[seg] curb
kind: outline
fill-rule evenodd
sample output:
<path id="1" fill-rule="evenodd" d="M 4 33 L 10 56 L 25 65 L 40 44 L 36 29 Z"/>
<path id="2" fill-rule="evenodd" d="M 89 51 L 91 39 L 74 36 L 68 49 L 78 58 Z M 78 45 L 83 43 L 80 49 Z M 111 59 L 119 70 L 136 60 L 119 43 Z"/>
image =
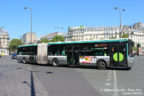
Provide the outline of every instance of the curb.
<path id="1" fill-rule="evenodd" d="M 43 86 L 38 77 L 36 73 L 34 72 L 33 71 L 34 84 L 35 88 L 35 92 L 36 96 L 48 96 L 48 92 L 44 86 Z M 32 70 L 31 64 L 30 66 L 29 64 L 29 69 Z"/>

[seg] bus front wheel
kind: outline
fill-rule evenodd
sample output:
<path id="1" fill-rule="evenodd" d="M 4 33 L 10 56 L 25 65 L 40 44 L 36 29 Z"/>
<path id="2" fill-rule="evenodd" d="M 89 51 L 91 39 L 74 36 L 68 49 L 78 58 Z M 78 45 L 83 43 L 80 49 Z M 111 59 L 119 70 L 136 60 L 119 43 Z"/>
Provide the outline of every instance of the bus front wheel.
<path id="1" fill-rule="evenodd" d="M 55 67 L 59 66 L 58 65 L 58 61 L 59 60 L 55 59 L 52 61 L 52 65 Z"/>
<path id="2" fill-rule="evenodd" d="M 24 57 L 22 61 L 25 65 L 26 63 L 26 61 Z"/>
<path id="3" fill-rule="evenodd" d="M 106 69 L 106 62 L 102 60 L 99 60 L 97 63 L 98 70 L 99 69 L 103 70 Z"/>

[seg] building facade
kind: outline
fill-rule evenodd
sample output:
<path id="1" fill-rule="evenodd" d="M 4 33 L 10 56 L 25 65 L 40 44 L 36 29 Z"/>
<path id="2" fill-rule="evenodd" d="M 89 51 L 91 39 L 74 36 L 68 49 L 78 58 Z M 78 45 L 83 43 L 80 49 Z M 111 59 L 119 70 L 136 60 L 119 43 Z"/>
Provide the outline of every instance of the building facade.
<path id="1" fill-rule="evenodd" d="M 93 40 L 99 40 L 104 39 L 115 38 L 119 38 L 119 27 L 114 27 L 116 26 L 110 27 L 88 27 L 82 26 L 84 27 L 73 27 L 68 29 L 67 38 L 66 36 L 66 41 L 78 41 Z"/>
<path id="2" fill-rule="evenodd" d="M 0 28 L 0 55 L 9 55 L 9 35 L 7 31 L 2 28 Z"/>
<path id="3" fill-rule="evenodd" d="M 141 46 L 141 52 L 139 53 L 144 54 L 144 24 L 140 22 L 139 22 L 137 23 L 136 23 L 132 26 L 127 26 L 129 25 L 124 26 L 123 25 L 121 31 L 120 28 L 119 26 L 113 26 L 103 27 L 105 26 L 99 27 L 88 27 L 84 26 L 76 27 L 70 27 L 68 28 L 68 32 L 66 36 L 66 41 L 78 41 L 93 40 L 111 39 L 120 39 L 120 30 L 122 33 L 123 34 L 128 34 L 128 38 L 133 40 L 135 43 L 136 46 L 139 43 Z"/>
<path id="4" fill-rule="evenodd" d="M 40 40 L 43 39 L 47 39 L 51 41 L 52 39 L 53 41 L 53 36 L 54 38 L 57 34 L 58 35 L 64 36 L 64 33 L 58 32 L 53 32 L 55 33 L 50 33 L 42 36 L 41 35 Z"/>
<path id="5" fill-rule="evenodd" d="M 26 43 L 24 44 L 36 43 L 37 41 L 37 37 L 35 33 L 30 34 L 32 33 L 30 32 L 29 32 L 25 34 L 21 37 L 22 42 Z M 31 38 L 32 35 L 32 39 Z M 32 40 L 32 42 L 30 41 Z"/>

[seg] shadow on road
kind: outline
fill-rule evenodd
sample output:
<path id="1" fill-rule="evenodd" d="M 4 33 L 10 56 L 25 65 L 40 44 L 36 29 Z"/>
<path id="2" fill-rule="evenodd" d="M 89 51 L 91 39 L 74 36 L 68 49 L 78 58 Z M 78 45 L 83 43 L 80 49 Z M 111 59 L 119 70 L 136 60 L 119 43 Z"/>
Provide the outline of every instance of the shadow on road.
<path id="1" fill-rule="evenodd" d="M 99 70 L 96 66 L 90 65 L 68 65 L 70 66 L 66 65 L 61 65 L 57 67 L 55 67 L 56 68 L 69 68 L 82 69 L 88 69 Z M 124 71 L 128 71 L 132 68 L 108 68 L 104 70 L 115 70 Z M 52 65 L 48 65 L 34 64 L 30 64 L 35 66 L 39 66 L 44 67 L 42 66 L 46 67 L 50 67 L 54 68 L 53 65 L 52 67 Z"/>
<path id="2" fill-rule="evenodd" d="M 77 69 L 75 68 L 80 69 L 87 69 L 100 70 L 94 65 L 60 65 L 56 67 L 55 68 L 57 68 L 57 67 L 60 68 L 74 68 Z M 104 70 L 115 70 L 124 71 L 128 71 L 132 68 L 108 68 Z M 53 66 L 48 64 L 31 64 L 29 65 L 35 66 L 39 66 L 44 67 L 42 66 L 46 67 L 50 67 L 54 68 Z"/>
<path id="3" fill-rule="evenodd" d="M 35 93 L 35 88 L 34 81 L 33 72 L 38 72 L 36 71 L 32 71 L 24 69 L 25 70 L 30 72 L 30 83 L 26 81 L 21 82 L 24 84 L 26 84 L 30 87 L 31 91 L 31 96 L 36 96 Z M 15 68 L 19 70 L 22 69 L 24 68 L 22 68 L 18 67 L 20 68 Z"/>
<path id="4" fill-rule="evenodd" d="M 35 89 L 33 76 L 33 72 L 31 71 L 30 70 L 31 76 L 31 96 L 36 96 L 35 93 Z"/>

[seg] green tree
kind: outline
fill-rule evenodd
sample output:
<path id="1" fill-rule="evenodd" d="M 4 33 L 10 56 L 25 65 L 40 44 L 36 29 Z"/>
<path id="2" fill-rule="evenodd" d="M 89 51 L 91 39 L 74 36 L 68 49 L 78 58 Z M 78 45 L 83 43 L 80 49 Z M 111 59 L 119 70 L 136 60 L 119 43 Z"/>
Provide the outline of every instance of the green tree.
<path id="1" fill-rule="evenodd" d="M 116 37 L 111 37 L 108 39 L 116 39 Z"/>
<path id="2" fill-rule="evenodd" d="M 53 42 L 64 41 L 65 41 L 64 37 L 60 35 L 57 35 L 53 37 Z"/>
<path id="3" fill-rule="evenodd" d="M 77 41 L 74 39 L 72 39 L 72 41 Z"/>
<path id="4" fill-rule="evenodd" d="M 88 39 L 91 40 L 93 40 L 93 38 Z"/>
<path id="5" fill-rule="evenodd" d="M 15 51 L 16 50 L 18 45 L 22 45 L 24 43 L 19 39 L 13 39 L 10 41 L 9 48 L 10 46 L 10 51 Z"/>
<path id="6" fill-rule="evenodd" d="M 46 38 L 44 38 L 40 40 L 41 41 L 37 43 L 46 43 L 51 42 Z"/>
<path id="7" fill-rule="evenodd" d="M 134 51 L 137 51 L 137 47 L 135 45 L 133 48 Z"/>
<path id="8" fill-rule="evenodd" d="M 124 33 L 122 36 L 122 38 L 129 38 L 129 34 Z"/>
<path id="9" fill-rule="evenodd" d="M 133 32 L 132 30 L 131 35 L 134 35 L 134 31 Z"/>

